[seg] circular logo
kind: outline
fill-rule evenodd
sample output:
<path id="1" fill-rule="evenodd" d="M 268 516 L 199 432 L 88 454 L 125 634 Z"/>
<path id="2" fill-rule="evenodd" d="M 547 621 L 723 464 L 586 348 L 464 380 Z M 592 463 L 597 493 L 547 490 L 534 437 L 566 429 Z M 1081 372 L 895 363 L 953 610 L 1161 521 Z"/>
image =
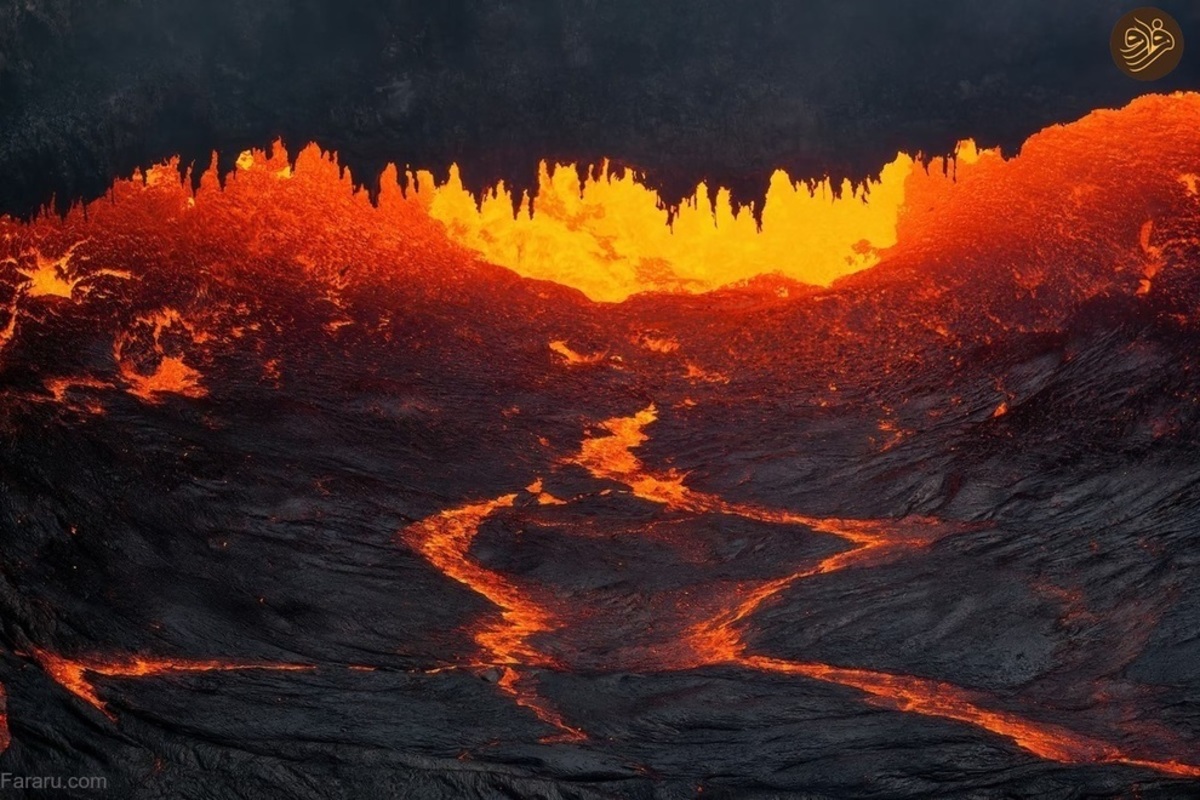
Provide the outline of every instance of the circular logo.
<path id="1" fill-rule="evenodd" d="M 1144 81 L 1153 81 L 1166 76 L 1180 63 L 1184 47 L 1183 32 L 1175 19 L 1162 10 L 1152 7 L 1142 7 L 1125 14 L 1114 27 L 1110 39 L 1110 48 L 1113 59 L 1119 69 L 1131 78 Z"/>

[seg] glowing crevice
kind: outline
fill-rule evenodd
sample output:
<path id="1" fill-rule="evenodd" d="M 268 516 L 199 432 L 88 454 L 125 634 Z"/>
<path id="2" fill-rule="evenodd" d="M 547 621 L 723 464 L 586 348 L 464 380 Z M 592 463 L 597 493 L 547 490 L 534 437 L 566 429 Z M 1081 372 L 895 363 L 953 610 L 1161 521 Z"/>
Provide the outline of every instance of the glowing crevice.
<path id="1" fill-rule="evenodd" d="M 554 630 L 560 625 L 551 611 L 529 597 L 527 592 L 502 575 L 479 565 L 469 555 L 470 546 L 484 521 L 497 510 L 513 506 L 517 494 L 510 494 L 488 501 L 468 504 L 439 514 L 407 527 L 400 535 L 401 539 L 419 553 L 441 572 L 487 599 L 501 610 L 500 621 L 482 623 L 474 632 L 474 638 L 490 664 L 499 666 L 501 671 L 497 686 L 522 706 L 530 710 L 541 720 L 559 731 L 555 740 L 578 740 L 586 737 L 583 732 L 569 725 L 528 687 L 529 679 L 518 672 L 518 667 L 548 668 L 557 666 L 556 662 L 537 649 L 531 642 L 534 637 Z M 529 487 L 541 494 L 540 481 Z"/>
<path id="2" fill-rule="evenodd" d="M 262 662 L 235 662 L 216 660 L 163 659 L 136 657 L 125 658 L 97 657 L 84 660 L 72 659 L 41 649 L 34 649 L 33 657 L 51 677 L 73 695 L 99 710 L 111 719 L 116 717 L 101 698 L 94 681 L 96 677 L 120 679 L 140 678 L 191 673 L 245 671 L 281 671 L 285 672 L 308 671 L 315 669 L 312 665 Z"/>
<path id="3" fill-rule="evenodd" d="M 834 667 L 826 664 L 795 662 L 759 656 L 750 656 L 740 660 L 744 665 L 758 670 L 803 676 L 811 679 L 854 688 L 869 695 L 872 702 L 889 709 L 966 723 L 1008 739 L 1022 749 L 1042 759 L 1069 764 L 1122 764 L 1184 777 L 1200 777 L 1200 768 L 1174 759 L 1164 760 L 1143 759 L 1130 756 L 1115 746 L 1052 724 L 1035 722 L 1012 713 L 982 708 L 974 693 L 944 682 L 884 672 Z"/>

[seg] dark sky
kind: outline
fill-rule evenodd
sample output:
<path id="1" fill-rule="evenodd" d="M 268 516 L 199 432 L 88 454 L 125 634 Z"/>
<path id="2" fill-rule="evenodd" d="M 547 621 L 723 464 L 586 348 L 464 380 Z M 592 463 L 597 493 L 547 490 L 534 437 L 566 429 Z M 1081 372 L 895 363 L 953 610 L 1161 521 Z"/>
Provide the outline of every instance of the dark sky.
<path id="1" fill-rule="evenodd" d="M 358 177 L 375 175 L 388 160 L 443 172 L 452 160 L 460 162 L 469 186 L 505 178 L 510 184 L 529 185 L 539 158 L 594 161 L 606 156 L 645 171 L 670 199 L 690 191 L 701 177 L 732 186 L 743 200 L 763 191 L 771 169 L 784 166 L 795 176 L 866 176 L 901 150 L 944 153 L 966 135 L 1013 150 L 1031 131 L 1146 92 L 1200 87 L 1200 2 L 1161 0 L 1193 41 L 1176 73 L 1152 85 L 1127 79 L 1111 62 L 1107 42 L 1114 21 L 1137 4 L 1099 0 L 1011 0 L 948 3 L 937 0 L 842 0 L 835 2 L 720 0 L 0 0 L 0 212 L 27 213 L 55 194 L 61 202 L 101 194 L 113 178 L 178 152 L 205 163 L 215 148 L 231 163 L 239 150 L 281 137 L 294 146 L 314 140 L 339 152 Z"/>

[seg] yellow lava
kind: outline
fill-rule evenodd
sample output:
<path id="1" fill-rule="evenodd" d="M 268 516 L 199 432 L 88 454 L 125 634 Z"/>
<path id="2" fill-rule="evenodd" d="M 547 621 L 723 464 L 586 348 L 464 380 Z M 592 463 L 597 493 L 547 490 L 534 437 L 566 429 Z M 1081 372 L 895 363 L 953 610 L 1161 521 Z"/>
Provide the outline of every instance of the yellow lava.
<path id="1" fill-rule="evenodd" d="M 761 231 L 749 208 L 735 209 L 727 189 L 712 190 L 703 182 L 681 206 L 671 225 L 659 195 L 630 171 L 618 173 L 604 166 L 598 177 L 591 174 L 581 186 L 575 166 L 540 164 L 537 197 L 522 199 L 520 212 L 514 217 L 512 194 L 502 183 L 486 194 L 480 206 L 464 187 L 457 167 L 452 167 L 447 183 L 435 187 L 428 173 L 417 176 L 430 215 L 444 224 L 453 240 L 526 277 L 550 280 L 580 289 L 592 300 L 618 302 L 638 292 L 661 291 L 702 292 L 771 272 L 809 284 L 828 285 L 836 278 L 877 264 L 879 251 L 893 245 L 907 177 L 922 167 L 903 153 L 882 169 L 879 179 L 858 187 L 826 180 L 812 185 L 794 181 L 781 169 L 772 175 L 762 212 Z M 964 143 L 963 150 L 978 158 L 975 147 Z"/>

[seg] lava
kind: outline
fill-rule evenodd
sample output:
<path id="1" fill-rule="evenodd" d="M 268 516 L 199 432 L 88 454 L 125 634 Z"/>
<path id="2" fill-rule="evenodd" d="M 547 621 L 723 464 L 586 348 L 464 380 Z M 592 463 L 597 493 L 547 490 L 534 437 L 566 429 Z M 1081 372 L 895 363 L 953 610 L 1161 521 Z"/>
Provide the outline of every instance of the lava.
<path id="1" fill-rule="evenodd" d="M 533 635 L 554 629 L 553 622 L 548 612 L 528 600 L 520 589 L 504 577 L 477 565 L 468 556 L 469 548 L 481 524 L 497 509 L 512 506 L 517 495 L 511 494 L 493 500 L 470 504 L 450 510 L 406 528 L 401 535 L 402 540 L 414 548 L 444 574 L 477 592 L 502 609 L 502 623 L 485 627 L 476 634 L 476 642 L 503 664 L 520 663 L 519 659 L 541 660 L 543 656 L 527 642 Z"/>
<path id="2" fill-rule="evenodd" d="M 550 342 L 549 349 L 570 366 L 588 365 L 602 363 L 607 357 L 602 353 L 586 354 L 581 354 L 570 348 L 566 342 L 559 340 Z"/>
<path id="3" fill-rule="evenodd" d="M 512 697 L 517 704 L 533 712 L 537 718 L 546 724 L 557 729 L 558 733 L 540 738 L 543 743 L 568 742 L 578 742 L 586 740 L 589 736 L 582 729 L 569 725 L 560 714 L 536 694 L 536 687 L 531 688 L 526 685 L 530 679 L 512 666 L 504 666 L 497 684 L 504 692 Z"/>
<path id="4" fill-rule="evenodd" d="M 151 677 L 186 673 L 242 671 L 251 670 L 291 672 L 313 670 L 311 665 L 258 662 L 232 662 L 217 660 L 155 659 L 139 657 L 123 658 L 98 657 L 84 660 L 70 659 L 42 649 L 34 649 L 33 657 L 53 679 L 72 694 L 96 708 L 111 718 L 115 717 L 101 698 L 93 678 L 98 677 L 123 679 Z"/>
<path id="5" fill-rule="evenodd" d="M 606 163 L 597 169 L 541 163 L 535 198 L 515 199 L 502 183 L 484 195 L 480 204 L 464 189 L 457 168 L 451 169 L 448 181 L 429 190 L 429 214 L 445 224 L 453 239 L 520 274 L 575 286 L 596 301 L 620 301 L 634 293 L 648 291 L 706 291 L 760 274 L 764 264 L 796 280 L 819 285 L 878 263 L 880 251 L 895 243 L 896 221 L 903 205 L 905 178 L 922 165 L 901 153 L 875 179 L 855 188 L 848 181 L 837 187 L 828 180 L 811 183 L 795 181 L 781 170 L 772 174 L 759 221 L 751 208 L 735 209 L 727 190 L 700 184 L 692 197 L 671 213 L 632 170 L 613 171 Z"/>
<path id="6" fill-rule="evenodd" d="M 113 388 L 110 383 L 86 376 L 76 377 L 66 377 L 48 378 L 43 381 L 43 386 L 50 394 L 52 401 L 65 408 L 69 408 L 91 414 L 101 414 L 105 412 L 102 405 L 89 399 L 78 403 L 73 399 L 73 395 L 90 392 L 107 390 Z"/>
<path id="7" fill-rule="evenodd" d="M 949 173 L 902 155 L 867 187 L 803 186 L 776 172 L 758 223 L 749 210 L 735 211 L 727 193 L 704 186 L 674 214 L 631 172 L 543 166 L 538 196 L 515 199 L 501 185 L 476 204 L 453 170 L 447 184 L 388 168 L 377 206 L 354 188 L 333 157 L 309 145 L 291 163 L 282 149 L 244 152 L 224 187 L 209 172 L 193 194 L 173 162 L 114 185 L 109 201 L 27 223 L 0 218 L 0 350 L 6 363 L 28 353 L 92 359 L 23 374 L 31 398 L 101 415 L 95 394 L 120 391 L 153 405 L 222 395 L 220 357 L 240 352 L 266 382 L 280 389 L 292 351 L 265 346 L 319 331 L 322 348 L 353 333 L 380 347 L 398 330 L 405 348 L 436 347 L 454 336 L 478 346 L 486 337 L 465 328 L 466 285 L 504 300 L 531 285 L 516 276 L 550 280 L 599 301 L 623 301 L 641 292 L 703 293 L 773 272 L 808 283 L 852 288 L 797 298 L 779 287 L 769 301 L 815 325 L 804 346 L 827 357 L 794 364 L 779 353 L 790 344 L 782 334 L 762 348 L 763 376 L 777 382 L 809 366 L 839 370 L 849 384 L 864 365 L 885 364 L 876 382 L 893 377 L 881 337 L 907 355 L 913 329 L 950 341 L 971 333 L 1058 331 L 1044 321 L 1090 297 L 1127 295 L 1136 304 L 1162 290 L 1195 234 L 1163 214 L 1195 199 L 1196 126 L 1200 123 L 1200 94 L 1150 98 L 1042 132 L 1011 160 L 963 143 Z M 554 469 L 577 468 L 671 517 L 734 517 L 838 539 L 844 549 L 811 563 L 779 565 L 774 577 L 704 584 L 704 598 L 663 619 L 674 644 L 634 642 L 602 667 L 676 672 L 721 666 L 802 678 L 849 687 L 894 711 L 955 721 L 997 735 L 1039 758 L 1070 764 L 1121 764 L 1199 778 L 1200 768 L 1175 759 L 1156 759 L 1007 710 L 1020 698 L 998 698 L 928 678 L 774 657 L 753 651 L 754 616 L 802 581 L 918 556 L 945 537 L 972 531 L 971 525 L 926 517 L 851 519 L 818 517 L 733 499 L 692 487 L 683 471 L 651 468 L 637 455 L 660 409 L 697 404 L 659 393 L 638 364 L 669 364 L 697 398 L 744 375 L 727 368 L 743 341 L 722 338 L 746 321 L 711 297 L 688 298 L 696 315 L 660 334 L 633 333 L 617 324 L 607 333 L 543 330 L 525 344 L 545 362 L 545 348 L 579 385 L 614 375 L 637 385 L 640 411 L 600 421 Z M 587 736 L 539 696 L 536 671 L 578 669 L 579 651 L 553 647 L 595 620 L 540 585 L 482 566 L 470 551 L 484 524 L 567 513 L 577 498 L 555 496 L 538 477 L 520 492 L 466 502 L 404 527 L 397 538 L 440 572 L 496 608 L 469 625 L 477 652 L 470 662 L 435 669 L 475 669 L 556 732 L 546 741 L 581 741 Z M 96 681 L 212 671 L 312 669 L 303 665 L 135 658 L 70 659 L 37 649 L 35 659 L 69 692 L 108 715 Z M 425 304 L 386 309 L 368 323 L 355 299 L 388 284 L 402 285 Z M 988 393 L 984 424 L 1001 426 L 1022 415 L 1019 395 Z M 658 296 L 615 309 L 572 298 L 594 321 L 620 317 L 643 301 L 656 310 L 667 306 Z M 902 297 L 883 313 L 862 299 L 896 284 Z M 884 450 L 910 435 L 886 408 Z M 67 346 L 50 335 L 65 326 L 86 346 Z M 0 687 L 0 751 L 9 738 Z M 411 311 L 411 328 L 390 323 Z M 375 378 L 351 363 L 354 379 Z M 113 328 L 77 333 L 103 320 Z"/>
<path id="8" fill-rule="evenodd" d="M 185 363 L 182 355 L 167 352 L 163 335 L 173 328 L 181 330 L 195 345 L 204 342 L 207 336 L 191 325 L 174 309 L 166 308 L 152 315 L 139 318 L 135 330 L 117 338 L 113 346 L 113 356 L 128 387 L 129 393 L 147 402 L 156 403 L 162 394 L 172 393 L 194 398 L 206 396 L 207 392 L 200 382 L 200 372 Z M 136 358 L 130 353 L 140 345 L 143 351 Z M 151 368 L 148 374 L 140 367 L 148 362 Z"/>
<path id="9" fill-rule="evenodd" d="M 561 499 L 545 491 L 544 490 L 544 482 L 540 477 L 526 487 L 526 491 L 535 496 L 541 505 L 566 505 L 567 501 Z"/>
<path id="10" fill-rule="evenodd" d="M 1012 713 L 984 709 L 978 705 L 971 692 L 943 682 L 882 672 L 834 667 L 826 664 L 793 662 L 758 656 L 751 656 L 741 660 L 746 666 L 765 671 L 799 675 L 816 680 L 855 688 L 871 696 L 874 702 L 894 710 L 964 722 L 1009 739 L 1019 747 L 1043 759 L 1069 764 L 1124 764 L 1184 777 L 1200 777 L 1200 767 L 1173 760 L 1140 759 L 1126 754 L 1116 747 L 1051 724 L 1034 722 Z"/>
<path id="11" fill-rule="evenodd" d="M 7 318 L 2 328 L 0 328 L 0 353 L 4 353 L 3 352 L 16 335 L 20 303 L 23 296 L 23 290 L 16 290 L 5 307 Z"/>
<path id="12" fill-rule="evenodd" d="M 741 503 L 729 502 L 717 496 L 693 490 L 684 484 L 685 477 L 672 469 L 659 474 L 648 470 L 632 451 L 650 438 L 643 429 L 658 419 L 657 407 L 652 404 L 631 416 L 614 418 L 601 422 L 598 427 L 606 434 L 584 438 L 579 452 L 565 461 L 586 468 L 595 478 L 611 480 L 627 485 L 636 497 L 687 512 L 728 514 L 762 522 L 803 525 L 820 532 L 836 535 L 865 547 L 880 547 L 889 523 L 857 520 L 843 520 L 808 516 Z M 932 518 L 911 517 L 905 523 L 930 528 L 940 523 Z M 894 541 L 899 544 L 908 545 L 929 540 L 907 535 Z"/>
<path id="13" fill-rule="evenodd" d="M 469 557 L 469 548 L 482 523 L 497 510 L 512 506 L 518 495 L 510 494 L 493 500 L 470 504 L 446 511 L 410 526 L 400 533 L 400 538 L 424 557 L 442 573 L 473 590 L 501 609 L 501 618 L 498 622 L 482 624 L 474 634 L 475 641 L 485 653 L 489 664 L 499 665 L 501 672 L 497 685 L 518 703 L 534 712 L 538 718 L 560 731 L 559 736 L 566 740 L 577 740 L 585 737 L 582 732 L 570 726 L 531 691 L 525 689 L 526 678 L 517 671 L 516 666 L 553 667 L 555 662 L 533 646 L 530 641 L 535 636 L 555 630 L 559 623 L 548 609 L 529 598 L 528 592 L 498 573 L 481 567 Z M 541 486 L 538 482 L 534 487 L 540 495 Z"/>
<path id="14" fill-rule="evenodd" d="M 931 518 L 913 517 L 902 520 L 847 520 L 812 517 L 740 503 L 732 503 L 716 496 L 692 490 L 684 484 L 684 477 L 673 470 L 659 475 L 648 471 L 632 451 L 649 439 L 643 429 L 657 419 L 657 408 L 652 404 L 632 416 L 606 420 L 598 427 L 608 435 L 585 438 L 578 454 L 566 461 L 586 468 L 594 477 L 625 483 L 635 496 L 679 511 L 734 515 L 761 522 L 803 526 L 819 533 L 834 535 L 853 545 L 851 549 L 833 555 L 812 566 L 786 576 L 741 589 L 734 605 L 717 617 L 699 622 L 687 636 L 695 663 L 689 666 L 735 662 L 743 659 L 743 644 L 737 627 L 769 599 L 801 579 L 850 567 L 878 563 L 898 550 L 923 547 L 950 533 L 969 530 L 970 526 L 949 524 Z"/>
<path id="15" fill-rule="evenodd" d="M 579 452 L 564 462 L 586 468 L 595 478 L 621 482 L 637 497 L 685 513 L 735 515 L 762 522 L 801 526 L 845 540 L 851 547 L 780 578 L 739 586 L 720 613 L 694 622 L 683 635 L 681 646 L 657 650 L 656 668 L 673 671 L 715 666 L 738 666 L 757 671 L 792 675 L 853 688 L 869 695 L 872 702 L 892 710 L 965 723 L 1007 739 L 1038 758 L 1069 764 L 1123 764 L 1183 777 L 1200 777 L 1200 768 L 1174 759 L 1144 759 L 1107 743 L 1052 724 L 1039 722 L 1012 712 L 988 708 L 985 696 L 951 684 L 914 676 L 781 659 L 750 653 L 743 629 L 757 609 L 800 580 L 852 568 L 876 565 L 900 553 L 925 548 L 944 536 L 979 528 L 925 517 L 890 520 L 847 520 L 812 517 L 732 502 L 688 488 L 678 472 L 652 473 L 632 451 L 649 439 L 644 429 L 657 419 L 657 408 L 651 405 L 630 416 L 609 419 L 597 425 L 602 435 L 584 437 Z M 497 573 L 478 566 L 469 555 L 470 544 L 484 520 L 498 509 L 512 507 L 517 495 L 509 494 L 495 500 L 470 504 L 441 513 L 407 528 L 400 536 L 440 571 L 482 595 L 501 609 L 501 623 L 483 625 L 475 635 L 481 647 L 503 666 L 499 686 L 519 703 L 562 732 L 559 740 L 585 739 L 586 733 L 565 723 L 532 689 L 525 689 L 518 664 L 561 670 L 563 666 L 530 645 L 531 638 L 559 631 L 566 625 L 565 617 L 528 598 L 533 588 L 521 587 Z M 543 481 L 538 479 L 526 489 L 543 502 Z M 552 498 L 555 506 L 568 502 Z"/>
<path id="16" fill-rule="evenodd" d="M 763 604 L 800 580 L 857 566 L 877 564 L 898 550 L 925 547 L 948 533 L 969 530 L 970 526 L 948 524 L 927 517 L 901 520 L 843 520 L 814 518 L 727 502 L 715 496 L 694 492 L 683 485 L 683 476 L 673 472 L 658 476 L 649 473 L 631 450 L 649 439 L 643 429 L 658 418 L 653 404 L 632 416 L 608 420 L 600 425 L 609 435 L 585 440 L 579 454 L 571 460 L 596 476 L 627 484 L 638 497 L 686 511 L 733 514 L 762 521 L 804 525 L 818 532 L 839 536 L 854 546 L 793 574 L 745 588 L 729 609 L 692 627 L 687 641 L 695 662 L 678 664 L 680 669 L 733 663 L 758 670 L 793 674 L 859 689 L 893 710 L 949 719 L 971 724 L 1007 738 L 1040 758 L 1067 763 L 1121 763 L 1187 777 L 1200 776 L 1200 768 L 1174 760 L 1159 761 L 1132 757 L 1109 745 L 1055 726 L 1034 722 L 1007 712 L 989 711 L 975 704 L 967 691 L 946 683 L 909 676 L 811 663 L 791 662 L 748 653 L 741 627 Z"/>
<path id="17" fill-rule="evenodd" d="M 86 242 L 80 241 L 69 246 L 62 255 L 56 258 L 47 257 L 37 247 L 17 257 L 10 257 L 4 262 L 15 266 L 17 273 L 27 279 L 24 285 L 26 295 L 32 298 L 45 297 L 55 297 L 69 300 L 74 298 L 77 288 L 86 291 L 89 287 L 84 284 L 102 277 L 110 277 L 128 281 L 131 276 L 126 270 L 102 269 L 84 272 L 71 269 L 76 250 Z M 32 264 L 25 267 L 19 266 L 23 260 L 32 260 Z"/>
<path id="18" fill-rule="evenodd" d="M 115 239 L 159 234 L 166 257 L 190 260 L 199 252 L 212 259 L 212 277 L 224 280 L 246 273 L 239 260 L 255 261 L 269 254 L 311 279 L 336 306 L 338 281 L 369 264 L 385 276 L 420 253 L 425 264 L 464 249 L 526 277 L 555 282 L 578 289 L 595 301 L 615 302 L 643 292 L 701 293 L 773 273 L 815 287 L 892 262 L 933 265 L 968 260 L 983 247 L 1014 246 L 1015 286 L 1035 295 L 1053 266 L 1072 256 L 1115 266 L 1122 286 L 1145 293 L 1163 269 L 1161 245 L 1138 238 L 1164 206 L 1193 193 L 1197 145 L 1190 133 L 1200 122 L 1200 93 L 1144 97 L 1117 111 L 1101 111 L 1035 135 L 1010 159 L 963 141 L 952 160 L 901 154 L 861 187 L 797 182 L 776 171 L 759 209 L 736 209 L 727 191 L 702 185 L 679 209 L 669 210 L 633 171 L 581 165 L 541 166 L 537 196 L 516 201 L 501 184 L 477 199 L 464 189 L 455 167 L 441 185 L 428 173 L 387 168 L 381 177 L 378 206 L 373 206 L 334 159 L 311 144 L 289 159 L 282 147 L 242 152 L 233 177 L 222 186 L 209 170 L 195 193 L 181 180 L 178 159 L 115 183 L 107 202 L 72 210 L 63 221 L 47 214 L 30 224 L 0 218 L 0 267 L 7 267 L 11 291 L 33 299 L 84 301 L 105 276 L 127 283 L 141 276 L 138 250 L 109 247 Z M 268 274 L 268 281 L 286 281 L 290 276 Z M 82 269 L 92 263 L 109 265 L 99 270 Z"/>

